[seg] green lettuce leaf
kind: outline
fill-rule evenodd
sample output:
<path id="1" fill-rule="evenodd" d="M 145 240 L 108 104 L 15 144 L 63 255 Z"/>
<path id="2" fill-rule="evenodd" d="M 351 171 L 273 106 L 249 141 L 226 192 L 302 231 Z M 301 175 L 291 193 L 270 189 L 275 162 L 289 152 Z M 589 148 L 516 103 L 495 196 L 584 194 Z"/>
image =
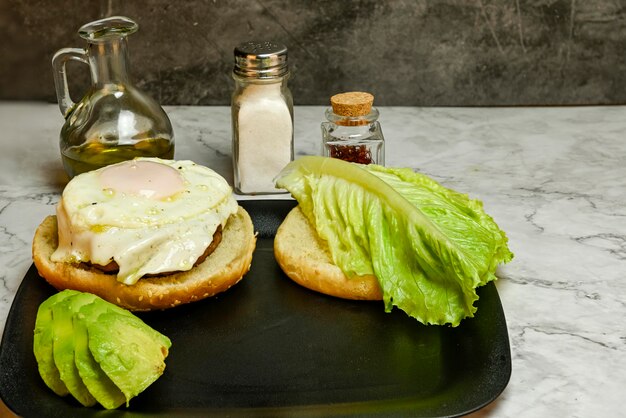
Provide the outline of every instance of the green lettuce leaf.
<path id="1" fill-rule="evenodd" d="M 394 305 L 424 324 L 450 324 L 456 327 L 464 317 L 472 317 L 476 310 L 474 303 L 478 298 L 476 288 L 496 279 L 495 270 L 498 265 L 510 261 L 514 255 L 508 249 L 506 235 L 484 211 L 480 201 L 469 199 L 467 195 L 448 189 L 426 176 L 405 168 L 387 168 L 375 165 L 360 165 L 323 157 L 303 157 L 287 165 L 276 179 L 276 187 L 285 188 L 292 194 L 320 237 L 327 242 L 333 261 L 349 278 L 355 275 L 376 274 L 384 294 L 385 311 L 390 311 Z"/>

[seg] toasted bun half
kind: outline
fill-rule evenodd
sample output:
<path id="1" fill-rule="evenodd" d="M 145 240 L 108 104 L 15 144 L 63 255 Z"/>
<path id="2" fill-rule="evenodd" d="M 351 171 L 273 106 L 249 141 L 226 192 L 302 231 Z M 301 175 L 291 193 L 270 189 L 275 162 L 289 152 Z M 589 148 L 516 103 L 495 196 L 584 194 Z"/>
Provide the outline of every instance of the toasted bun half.
<path id="1" fill-rule="evenodd" d="M 222 233 L 222 241 L 217 247 L 204 261 L 188 271 L 153 277 L 144 277 L 132 286 L 118 282 L 114 274 L 107 274 L 95 268 L 81 264 L 58 263 L 49 260 L 58 245 L 57 221 L 55 216 L 49 216 L 37 228 L 32 247 L 34 263 L 40 275 L 58 290 L 71 289 L 95 294 L 110 302 L 134 311 L 143 311 L 168 308 L 209 297 L 226 290 L 241 280 L 249 270 L 256 241 L 253 225 L 249 215 L 243 208 L 239 207 L 238 212 L 230 217 Z"/>
<path id="2" fill-rule="evenodd" d="M 298 206 L 294 207 L 277 230 L 274 243 L 274 255 L 280 266 L 287 276 L 297 283 L 312 290 L 329 295 L 347 299 L 360 300 L 382 300 L 382 291 L 375 276 L 371 275 L 348 277 L 333 263 L 327 248 Z"/>

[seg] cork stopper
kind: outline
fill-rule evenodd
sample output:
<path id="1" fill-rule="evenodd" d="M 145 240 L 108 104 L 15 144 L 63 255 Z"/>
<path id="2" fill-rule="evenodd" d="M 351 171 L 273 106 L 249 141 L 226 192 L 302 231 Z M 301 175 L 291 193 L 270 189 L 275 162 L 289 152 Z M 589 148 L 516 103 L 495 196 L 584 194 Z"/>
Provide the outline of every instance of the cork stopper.
<path id="1" fill-rule="evenodd" d="M 336 115 L 348 117 L 354 117 L 365 116 L 369 114 L 372 108 L 374 97 L 372 94 L 364 92 L 348 92 L 337 94 L 330 98 L 333 111 Z"/>

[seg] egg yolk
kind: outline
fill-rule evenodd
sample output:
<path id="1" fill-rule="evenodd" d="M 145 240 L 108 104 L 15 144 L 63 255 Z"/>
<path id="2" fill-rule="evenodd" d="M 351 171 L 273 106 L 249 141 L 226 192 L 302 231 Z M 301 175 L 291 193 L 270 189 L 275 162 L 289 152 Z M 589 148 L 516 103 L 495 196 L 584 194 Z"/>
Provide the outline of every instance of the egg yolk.
<path id="1" fill-rule="evenodd" d="M 104 190 L 108 189 L 116 192 L 136 195 L 151 199 L 157 200 L 166 198 L 184 190 L 184 183 L 181 174 L 174 168 L 166 165 L 148 161 L 138 161 L 132 160 L 123 163 L 114 165 L 104 168 L 100 174 L 100 182 Z"/>

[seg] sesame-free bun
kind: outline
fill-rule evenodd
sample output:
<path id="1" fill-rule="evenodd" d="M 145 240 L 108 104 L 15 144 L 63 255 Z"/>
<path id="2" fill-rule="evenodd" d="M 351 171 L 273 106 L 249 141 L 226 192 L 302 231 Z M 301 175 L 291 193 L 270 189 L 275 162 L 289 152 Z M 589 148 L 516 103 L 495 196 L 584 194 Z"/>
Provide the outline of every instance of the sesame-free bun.
<path id="1" fill-rule="evenodd" d="M 348 277 L 333 263 L 327 248 L 298 206 L 291 210 L 277 230 L 274 243 L 274 254 L 278 263 L 287 276 L 297 283 L 314 291 L 341 298 L 359 300 L 382 300 L 382 291 L 375 276 L 371 275 Z"/>
<path id="2" fill-rule="evenodd" d="M 230 217 L 222 233 L 222 240 L 215 250 L 201 263 L 188 271 L 152 277 L 144 277 L 132 286 L 118 282 L 115 274 L 107 274 L 89 265 L 54 262 L 49 258 L 58 246 L 57 216 L 48 216 L 37 228 L 32 247 L 34 263 L 40 275 L 58 290 L 71 289 L 95 294 L 112 303 L 134 311 L 143 311 L 168 308 L 209 297 L 226 290 L 241 280 L 249 270 L 256 241 L 253 225 L 249 214 L 240 206 L 238 212 Z"/>

